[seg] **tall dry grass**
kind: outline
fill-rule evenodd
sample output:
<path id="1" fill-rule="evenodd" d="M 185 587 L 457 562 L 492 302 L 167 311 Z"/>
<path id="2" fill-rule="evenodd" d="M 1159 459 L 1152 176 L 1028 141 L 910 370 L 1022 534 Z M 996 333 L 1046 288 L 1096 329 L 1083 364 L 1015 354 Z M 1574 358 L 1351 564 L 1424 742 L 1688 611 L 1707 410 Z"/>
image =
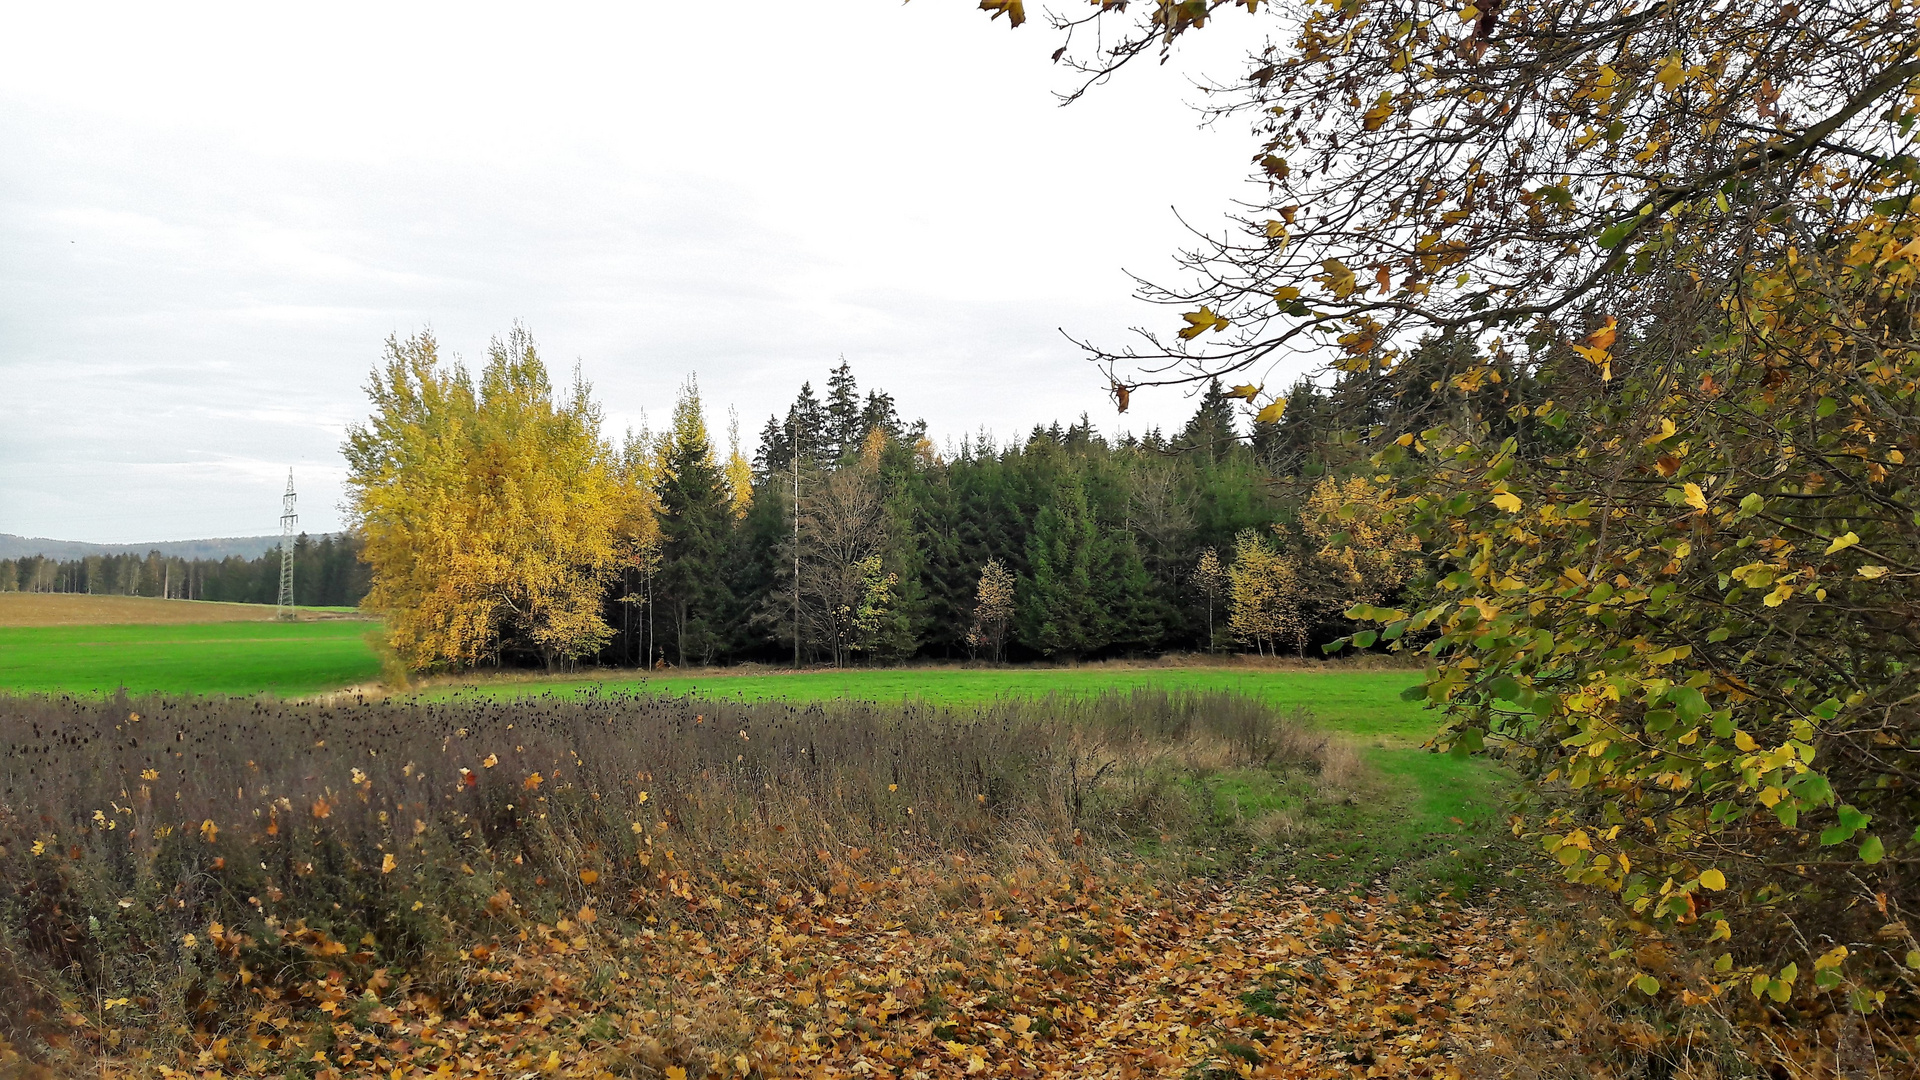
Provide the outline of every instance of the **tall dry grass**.
<path id="1" fill-rule="evenodd" d="M 589 904 L 614 917 L 722 918 L 723 898 L 776 875 L 790 887 L 846 888 L 833 868 L 851 858 L 894 864 L 933 857 L 1026 858 L 1180 826 L 1179 777 L 1239 765 L 1291 769 L 1345 783 L 1362 767 L 1350 748 L 1246 697 L 1138 690 L 1071 699 L 1007 700 L 964 711 L 918 705 L 748 703 L 647 696 L 560 697 L 509 702 L 290 704 L 224 699 L 0 699 L 0 1033 L 18 1041 L 74 1003 L 131 999 L 147 1013 L 210 1023 L 272 987 L 292 988 L 342 964 L 385 965 L 423 982 L 516 908 L 553 920 Z"/>

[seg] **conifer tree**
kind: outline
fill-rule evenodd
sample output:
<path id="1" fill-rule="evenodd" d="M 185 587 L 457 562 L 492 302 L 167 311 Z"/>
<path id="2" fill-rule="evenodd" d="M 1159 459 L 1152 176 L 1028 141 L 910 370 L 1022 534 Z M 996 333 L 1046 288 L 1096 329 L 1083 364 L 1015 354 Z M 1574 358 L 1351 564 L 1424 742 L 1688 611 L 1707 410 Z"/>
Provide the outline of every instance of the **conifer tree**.
<path id="1" fill-rule="evenodd" d="M 663 458 L 660 488 L 662 551 L 660 586 L 670 606 L 676 662 L 683 666 L 690 661 L 712 662 L 724 641 L 732 599 L 726 582 L 725 561 L 733 518 L 729 485 L 716 460 L 704 419 L 697 381 L 689 377 L 677 400 Z"/>
<path id="2" fill-rule="evenodd" d="M 1182 448 L 1194 453 L 1206 455 L 1217 461 L 1226 457 L 1236 448 L 1239 436 L 1234 411 L 1233 398 L 1226 394 L 1218 380 L 1209 381 L 1196 411 L 1176 441 Z"/>
<path id="3" fill-rule="evenodd" d="M 849 365 L 842 355 L 839 365 L 830 372 L 825 408 L 827 453 L 833 461 L 838 461 L 856 452 L 865 433 L 860 424 L 862 413 L 856 382 Z"/>
<path id="4" fill-rule="evenodd" d="M 1069 473 L 1062 477 L 1037 512 L 1027 544 L 1028 573 L 1021 583 L 1022 598 L 1017 625 L 1019 643 L 1045 656 L 1080 656 L 1105 643 L 1099 632 L 1100 614 L 1096 607 L 1093 574 L 1096 529 L 1088 507 L 1085 489 L 1078 477 Z"/>

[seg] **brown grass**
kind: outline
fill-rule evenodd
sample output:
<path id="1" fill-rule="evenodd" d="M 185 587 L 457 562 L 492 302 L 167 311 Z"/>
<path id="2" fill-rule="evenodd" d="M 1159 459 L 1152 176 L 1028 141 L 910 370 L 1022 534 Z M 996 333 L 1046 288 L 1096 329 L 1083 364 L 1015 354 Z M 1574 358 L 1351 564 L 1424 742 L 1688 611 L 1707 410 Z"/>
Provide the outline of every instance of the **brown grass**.
<path id="1" fill-rule="evenodd" d="M 237 699 L 0 699 L 0 1037 L 35 1038 L 22 1016 L 64 1016 L 74 1001 L 145 1000 L 157 1016 L 236 1016 L 254 997 L 230 959 L 279 993 L 307 979 L 308 960 L 280 929 L 304 926 L 338 942 L 364 942 L 423 986 L 496 917 L 505 894 L 548 923 L 592 902 L 618 918 L 707 919 L 708 909 L 683 910 L 688 888 L 728 896 L 772 878 L 832 895 L 834 868 L 849 859 L 902 868 L 958 856 L 990 866 L 1062 867 L 1060 852 L 1084 854 L 1193 825 L 1177 778 L 1228 766 L 1314 776 L 1351 767 L 1328 735 L 1245 697 L 1141 690 L 1080 699 L 1002 700 L 966 712 L 915 705 L 749 703 L 631 695 L 518 702 L 289 704 Z M 181 942 L 220 923 L 252 942 L 218 964 Z"/>
<path id="2" fill-rule="evenodd" d="M 272 605 L 170 600 L 148 597 L 59 593 L 13 593 L 0 593 L 0 627 L 36 627 L 90 625 L 173 625 L 249 621 L 272 621 L 278 610 Z M 301 619 L 353 617 L 343 613 L 302 611 Z"/>

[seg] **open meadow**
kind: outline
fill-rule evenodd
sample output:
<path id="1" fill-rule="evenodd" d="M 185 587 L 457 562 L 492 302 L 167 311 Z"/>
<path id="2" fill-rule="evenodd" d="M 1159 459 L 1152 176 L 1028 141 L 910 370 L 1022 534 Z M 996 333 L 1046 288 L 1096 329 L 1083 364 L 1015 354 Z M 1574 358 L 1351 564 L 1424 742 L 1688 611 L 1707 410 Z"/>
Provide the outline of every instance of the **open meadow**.
<path id="1" fill-rule="evenodd" d="M 366 636 L 376 624 L 353 617 L 350 609 L 300 609 L 300 622 L 278 622 L 272 606 L 207 603 L 139 597 L 0 593 L 0 693 L 100 695 L 123 688 L 132 693 L 305 695 L 369 681 L 377 676 L 381 666 Z"/>

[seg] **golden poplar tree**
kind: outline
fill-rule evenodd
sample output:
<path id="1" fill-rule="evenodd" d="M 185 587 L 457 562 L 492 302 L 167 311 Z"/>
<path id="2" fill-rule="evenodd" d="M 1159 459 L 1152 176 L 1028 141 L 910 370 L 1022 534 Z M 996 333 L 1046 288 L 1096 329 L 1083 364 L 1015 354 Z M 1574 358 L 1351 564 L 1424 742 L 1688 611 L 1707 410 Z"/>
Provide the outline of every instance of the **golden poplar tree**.
<path id="1" fill-rule="evenodd" d="M 431 334 L 389 339 L 386 358 L 367 385 L 374 415 L 347 434 L 349 517 L 363 535 L 373 581 L 363 606 L 384 615 L 392 648 L 414 669 L 498 662 L 507 650 L 532 655 L 549 665 L 592 654 L 612 635 L 599 611 L 603 585 L 615 565 L 618 483 L 589 387 L 579 376 L 559 402 L 528 330 L 517 325 L 504 340 L 494 339 L 477 388 L 462 365 L 441 363 Z"/>
<path id="2" fill-rule="evenodd" d="M 997 661 L 1002 659 L 1007 632 L 1015 612 L 1016 580 L 1011 571 L 995 557 L 989 560 L 982 569 L 977 589 L 974 621 L 966 639 L 971 648 L 986 648 L 990 659 Z"/>
<path id="3" fill-rule="evenodd" d="M 1233 638 L 1264 655 L 1274 655 L 1282 641 L 1301 646 L 1309 627 L 1303 607 L 1304 592 L 1295 562 L 1259 532 L 1249 529 L 1237 534 L 1233 562 L 1228 572 L 1230 609 L 1228 625 Z"/>

